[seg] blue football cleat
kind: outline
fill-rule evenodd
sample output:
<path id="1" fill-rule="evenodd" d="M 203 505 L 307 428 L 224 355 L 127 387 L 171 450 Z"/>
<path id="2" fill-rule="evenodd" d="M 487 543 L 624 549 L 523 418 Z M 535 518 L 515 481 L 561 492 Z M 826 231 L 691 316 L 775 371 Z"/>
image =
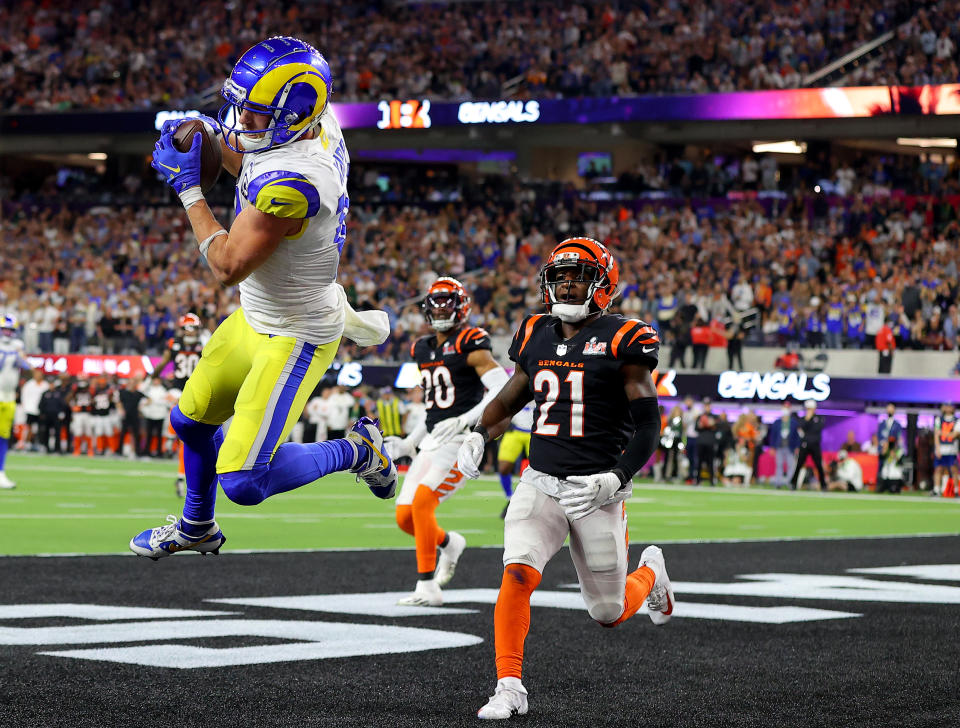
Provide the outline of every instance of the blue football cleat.
<path id="1" fill-rule="evenodd" d="M 363 416 L 346 433 L 346 438 L 357 448 L 359 455 L 357 464 L 349 470 L 357 474 L 358 480 L 362 479 L 378 498 L 387 499 L 394 497 L 398 479 L 397 470 L 392 460 L 383 447 L 383 436 L 379 426 L 379 421 Z"/>
<path id="2" fill-rule="evenodd" d="M 205 533 L 196 536 L 190 535 L 180 530 L 180 520 L 173 515 L 169 515 L 167 525 L 143 531 L 132 539 L 129 545 L 131 550 L 138 555 L 150 558 L 155 561 L 182 551 L 193 550 L 205 555 L 209 553 L 218 554 L 221 547 L 226 540 L 215 521 Z"/>

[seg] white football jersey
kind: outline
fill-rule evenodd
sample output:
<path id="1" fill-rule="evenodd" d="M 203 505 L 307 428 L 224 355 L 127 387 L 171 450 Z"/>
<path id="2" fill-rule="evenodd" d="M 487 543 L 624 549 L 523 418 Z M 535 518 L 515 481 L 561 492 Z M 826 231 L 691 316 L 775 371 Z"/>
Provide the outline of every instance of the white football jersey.
<path id="1" fill-rule="evenodd" d="M 533 417 L 535 406 L 534 402 L 530 401 L 521 410 L 514 415 L 511 421 L 512 427 L 517 430 L 528 433 L 531 432 L 533 424 Z"/>
<path id="2" fill-rule="evenodd" d="M 241 305 L 248 323 L 257 333 L 293 336 L 318 345 L 337 340 L 343 332 L 344 314 L 335 286 L 341 250 L 345 241 L 347 211 L 349 207 L 347 180 L 349 157 L 340 128 L 331 110 L 327 110 L 316 138 L 291 143 L 275 149 L 244 155 L 236 189 L 236 214 L 251 205 L 277 217 L 304 218 L 304 226 L 297 235 L 286 238 L 264 263 L 239 284 Z"/>
<path id="3" fill-rule="evenodd" d="M 15 401 L 21 373 L 20 361 L 23 356 L 24 345 L 21 340 L 13 338 L 0 338 L 0 402 L 8 402 Z"/>

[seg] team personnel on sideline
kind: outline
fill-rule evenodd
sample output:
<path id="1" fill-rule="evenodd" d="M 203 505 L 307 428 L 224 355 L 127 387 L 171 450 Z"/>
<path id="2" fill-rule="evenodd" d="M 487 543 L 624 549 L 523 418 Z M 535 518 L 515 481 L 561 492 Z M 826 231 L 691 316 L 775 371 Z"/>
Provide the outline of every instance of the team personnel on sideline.
<path id="1" fill-rule="evenodd" d="M 512 475 L 516 462 L 521 456 L 528 459 L 533 419 L 533 403 L 528 403 L 512 418 L 510 427 L 500 439 L 497 456 L 499 477 L 507 502 L 501 514 L 501 518 L 505 518 L 513 492 Z"/>
<path id="2" fill-rule="evenodd" d="M 0 489 L 14 489 L 15 483 L 5 474 L 5 462 L 16 410 L 16 398 L 21 372 L 33 369 L 23 355 L 24 344 L 17 336 L 18 322 L 13 315 L 8 314 L 0 318 Z"/>
<path id="3" fill-rule="evenodd" d="M 949 403 L 943 403 L 941 407 L 941 412 L 936 417 L 934 423 L 934 474 L 931 495 L 941 495 L 945 490 L 950 477 L 956 479 L 958 475 L 958 451 L 960 444 L 957 439 L 958 431 L 954 405 Z"/>
<path id="4" fill-rule="evenodd" d="M 466 480 L 456 465 L 458 448 L 472 425 L 476 423 L 485 406 L 507 381 L 507 372 L 492 358 L 490 338 L 485 330 L 467 325 L 471 299 L 459 281 L 442 276 L 430 288 L 421 305 L 426 322 L 437 333 L 416 340 L 411 347 L 411 356 L 420 368 L 426 409 L 426 422 L 405 438 L 391 437 L 385 443 L 392 458 L 407 456 L 413 458 L 397 499 L 396 518 L 399 527 L 415 539 L 418 578 L 414 592 L 397 602 L 405 606 L 442 605 L 441 587 L 450 581 L 466 543 L 463 536 L 453 531 L 446 532 L 438 525 L 435 514 L 436 507 L 456 492 Z"/>
<path id="5" fill-rule="evenodd" d="M 214 217 L 200 189 L 201 133 L 195 134 L 190 151 L 179 152 L 172 138 L 182 119 L 165 122 L 151 164 L 180 197 L 206 263 L 221 285 L 239 285 L 240 307 L 214 331 L 169 418 L 183 445 L 187 492 L 182 517 L 169 516 L 170 524 L 145 530 L 132 539 L 129 546 L 137 554 L 155 559 L 186 550 L 217 553 L 225 539 L 214 518 L 217 484 L 236 504 L 256 505 L 268 497 L 308 484 L 331 472 L 347 470 L 358 474 L 379 498 L 392 498 L 396 485 L 396 468 L 382 449 L 382 436 L 375 422 L 361 416 L 343 439 L 307 444 L 284 442 L 308 399 L 332 361 L 343 334 L 363 345 L 382 342 L 390 332 L 385 312 L 372 312 L 365 318 L 353 311 L 336 279 L 340 254 L 346 239 L 348 152 L 339 126 L 328 103 L 333 86 L 330 68 L 321 54 L 309 44 L 291 37 L 273 37 L 254 45 L 240 57 L 221 91 L 226 101 L 216 120 L 202 119 L 220 138 L 224 168 L 237 177 L 235 218 L 228 232 Z M 226 435 L 220 426 L 233 416 Z"/>
<path id="6" fill-rule="evenodd" d="M 508 356 L 517 364 L 512 378 L 485 409 L 479 423 L 459 447 L 458 463 L 466 477 L 476 477 L 486 442 L 504 432 L 511 417 L 532 398 L 536 406 L 530 448 L 530 466 L 523 472 L 505 517 L 503 578 L 495 610 L 496 692 L 478 712 L 479 718 L 502 719 L 528 711 L 527 692 L 521 681 L 524 643 L 529 628 L 531 594 L 540 582 L 543 569 L 567 538 L 589 616 L 605 627 L 613 627 L 632 617 L 645 601 L 655 625 L 669 621 L 675 600 L 660 548 L 647 546 L 635 571 L 627 573 L 627 522 L 624 501 L 632 495 L 632 478 L 657 449 L 660 421 L 656 388 L 651 375 L 658 362 L 659 339 L 654 329 L 642 321 L 604 313 L 618 291 L 619 268 L 612 254 L 596 240 L 572 237 L 556 247 L 540 271 L 540 286 L 547 313 L 525 317 L 514 337 Z"/>

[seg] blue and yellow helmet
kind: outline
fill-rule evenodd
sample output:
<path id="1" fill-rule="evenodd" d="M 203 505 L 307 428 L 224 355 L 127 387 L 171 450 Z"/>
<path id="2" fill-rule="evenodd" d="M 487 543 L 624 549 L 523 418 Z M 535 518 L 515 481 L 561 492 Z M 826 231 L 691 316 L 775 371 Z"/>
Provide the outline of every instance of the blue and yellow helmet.
<path id="1" fill-rule="evenodd" d="M 11 337 L 15 335 L 19 327 L 17 319 L 13 314 L 4 314 L 0 319 L 0 334 L 6 337 Z"/>
<path id="2" fill-rule="evenodd" d="M 239 59 L 220 93 L 228 102 L 221 107 L 218 117 L 228 146 L 235 151 L 245 153 L 262 151 L 295 141 L 318 125 L 332 93 L 332 74 L 324 57 L 308 43 L 291 37 L 276 36 L 261 42 L 247 50 Z M 271 116 L 271 121 L 266 130 L 247 130 L 240 124 L 239 117 L 243 110 Z"/>

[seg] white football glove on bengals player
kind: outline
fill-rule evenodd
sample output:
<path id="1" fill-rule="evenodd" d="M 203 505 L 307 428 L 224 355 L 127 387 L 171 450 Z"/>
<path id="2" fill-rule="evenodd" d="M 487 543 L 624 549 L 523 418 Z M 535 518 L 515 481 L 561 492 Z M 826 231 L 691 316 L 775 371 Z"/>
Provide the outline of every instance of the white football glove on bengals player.
<path id="1" fill-rule="evenodd" d="M 442 420 L 436 424 L 430 433 L 435 439 L 438 444 L 443 444 L 452 439 L 457 435 L 462 433 L 471 427 L 472 423 L 466 415 L 461 415 Z"/>
<path id="2" fill-rule="evenodd" d="M 408 457 L 412 458 L 416 453 L 416 446 L 407 438 L 403 438 L 396 436 L 388 436 L 384 438 L 384 448 L 390 458 L 394 460 L 403 457 Z"/>
<path id="3" fill-rule="evenodd" d="M 581 518 L 597 510 L 621 488 L 622 484 L 619 476 L 612 471 L 580 476 L 570 476 L 565 479 L 569 482 L 580 484 L 584 487 L 567 491 L 557 500 L 569 519 L 574 520 Z"/>
<path id="4" fill-rule="evenodd" d="M 457 466 L 463 475 L 468 479 L 474 479 L 479 477 L 480 472 L 479 467 L 482 460 L 485 447 L 484 437 L 479 432 L 470 432 L 461 444 L 457 454 Z"/>

